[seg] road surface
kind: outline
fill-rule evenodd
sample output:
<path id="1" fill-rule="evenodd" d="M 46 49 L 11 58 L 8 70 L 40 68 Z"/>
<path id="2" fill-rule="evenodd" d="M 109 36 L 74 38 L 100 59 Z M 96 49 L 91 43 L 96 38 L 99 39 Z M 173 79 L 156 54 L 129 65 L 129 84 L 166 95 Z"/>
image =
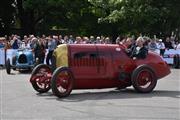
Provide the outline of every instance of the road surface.
<path id="1" fill-rule="evenodd" d="M 20 73 L 16 71 L 12 71 L 13 74 L 7 75 L 5 69 L 0 69 L 0 105 L 1 109 L 0 114 L 1 114 L 0 119 L 3 120 L 180 120 L 180 70 L 172 69 L 172 73 L 168 76 L 158 81 L 158 83 L 154 91 L 148 94 L 144 94 L 136 93 L 132 87 L 130 87 L 124 90 L 116 90 L 115 88 L 109 89 L 83 90 L 74 90 L 69 97 L 59 99 L 53 95 L 51 91 L 47 93 L 43 94 L 39 94 L 35 91 L 33 89 L 29 81 L 30 73 Z"/>

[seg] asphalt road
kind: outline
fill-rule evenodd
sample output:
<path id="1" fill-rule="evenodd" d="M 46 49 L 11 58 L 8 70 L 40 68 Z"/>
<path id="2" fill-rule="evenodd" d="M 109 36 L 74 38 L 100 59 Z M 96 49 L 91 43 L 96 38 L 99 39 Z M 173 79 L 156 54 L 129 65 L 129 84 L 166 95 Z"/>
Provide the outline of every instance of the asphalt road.
<path id="1" fill-rule="evenodd" d="M 1 108 L 0 115 L 1 113 L 0 120 L 180 120 L 180 70 L 172 69 L 172 73 L 168 76 L 158 81 L 158 83 L 155 89 L 152 93 L 146 94 L 142 94 L 136 93 L 132 87 L 124 90 L 117 90 L 114 88 L 110 89 L 90 90 L 74 90 L 70 96 L 62 99 L 58 99 L 57 97 L 53 96 L 51 91 L 45 94 L 39 94 L 35 91 L 33 89 L 29 81 L 30 73 L 20 73 L 16 71 L 11 71 L 14 73 L 10 75 L 6 74 L 5 70 L 1 69 L 0 72 L 0 106 Z"/>

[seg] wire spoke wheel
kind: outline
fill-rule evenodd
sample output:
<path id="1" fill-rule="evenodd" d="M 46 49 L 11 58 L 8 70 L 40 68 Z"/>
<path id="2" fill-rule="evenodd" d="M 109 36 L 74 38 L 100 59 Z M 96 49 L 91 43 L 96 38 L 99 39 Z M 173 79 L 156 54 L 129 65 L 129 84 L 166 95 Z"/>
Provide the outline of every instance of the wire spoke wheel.
<path id="1" fill-rule="evenodd" d="M 71 80 L 70 76 L 67 71 L 66 71 L 59 73 L 59 74 L 56 82 L 58 90 L 63 93 L 66 92 L 69 87 L 70 83 L 69 85 L 70 81 L 70 78 Z"/>
<path id="2" fill-rule="evenodd" d="M 67 96 L 71 93 L 73 86 L 73 79 L 71 71 L 66 67 L 59 67 L 61 68 L 57 68 L 54 73 L 51 81 L 52 90 L 55 95 L 59 97 L 63 97 Z"/>
<path id="3" fill-rule="evenodd" d="M 142 88 L 148 88 L 151 84 L 153 78 L 153 74 L 148 71 L 144 71 L 146 70 L 142 71 L 138 74 L 137 78 L 137 82 L 138 86 L 140 86 Z"/>
<path id="4" fill-rule="evenodd" d="M 157 83 L 157 79 L 155 74 L 153 70 L 153 69 L 146 65 L 143 65 L 137 68 L 133 71 L 132 78 L 131 77 L 132 84 L 136 91 L 143 93 L 148 93 L 152 91 L 155 87 Z"/>
<path id="5" fill-rule="evenodd" d="M 52 74 L 51 70 L 47 65 L 41 64 L 39 65 L 33 70 L 32 75 L 30 80 L 34 89 L 40 93 L 43 93 L 49 91 L 51 87 L 50 84 L 50 82 Z"/>

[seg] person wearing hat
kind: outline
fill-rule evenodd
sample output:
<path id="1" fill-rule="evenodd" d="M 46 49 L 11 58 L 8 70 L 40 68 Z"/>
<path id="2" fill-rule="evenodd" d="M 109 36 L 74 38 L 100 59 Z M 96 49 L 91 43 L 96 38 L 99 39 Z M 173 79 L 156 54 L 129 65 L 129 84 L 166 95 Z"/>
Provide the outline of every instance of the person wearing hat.
<path id="1" fill-rule="evenodd" d="M 165 45 L 162 40 L 163 39 L 159 39 L 157 45 L 157 47 L 160 51 L 160 55 L 163 56 L 165 51 Z"/>

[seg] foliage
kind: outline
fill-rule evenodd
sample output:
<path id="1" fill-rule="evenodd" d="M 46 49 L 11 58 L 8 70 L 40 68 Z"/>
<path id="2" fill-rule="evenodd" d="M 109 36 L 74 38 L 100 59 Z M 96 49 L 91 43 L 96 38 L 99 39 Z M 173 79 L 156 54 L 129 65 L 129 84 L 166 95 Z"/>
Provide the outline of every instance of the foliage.
<path id="1" fill-rule="evenodd" d="M 180 0 L 117 0 L 1 0 L 0 9 L 0 29 L 2 29 L 2 24 L 8 30 L 10 30 L 10 25 L 11 27 L 15 19 L 15 23 L 19 23 L 22 30 L 22 34 L 41 33 L 45 33 L 52 29 L 68 32 L 73 34 L 88 35 L 92 34 L 101 35 L 101 34 L 114 36 L 114 38 L 119 34 L 125 35 L 129 34 L 129 35 L 133 34 L 137 35 L 141 33 L 143 34 L 154 35 L 154 34 L 158 35 L 163 34 L 170 35 L 173 30 L 178 35 L 180 28 Z"/>
<path id="2" fill-rule="evenodd" d="M 177 28 L 179 28 L 180 24 L 180 16 L 177 14 L 180 13 L 180 1 L 178 0 L 128 0 L 89 0 L 93 5 L 96 9 L 101 9 L 101 11 L 104 14 L 100 16 L 100 22 L 102 22 L 115 23 L 118 27 L 122 28 L 119 32 L 124 31 L 124 33 L 132 32 L 133 33 L 143 33 L 158 34 L 161 32 L 168 34 Z"/>
<path id="3" fill-rule="evenodd" d="M 13 20 L 13 12 L 14 14 L 13 0 L 1 0 L 0 3 L 0 36 L 3 35 L 7 34 L 9 31 L 11 24 L 12 26 Z"/>
<path id="4" fill-rule="evenodd" d="M 18 14 L 21 22 L 22 28 L 28 28 L 27 31 L 25 29 L 25 34 L 30 33 L 35 33 L 35 31 L 39 31 L 40 30 L 46 32 L 45 30 L 55 28 L 60 29 L 58 30 L 65 29 L 76 33 L 78 32 L 84 34 L 91 33 L 92 29 L 95 29 L 95 27 L 91 25 L 96 25 L 97 23 L 97 18 L 92 12 L 92 8 L 90 3 L 86 0 L 73 0 L 75 1 L 67 0 L 17 0 L 18 2 L 17 1 Z M 29 28 L 32 27 L 34 28 Z"/>

